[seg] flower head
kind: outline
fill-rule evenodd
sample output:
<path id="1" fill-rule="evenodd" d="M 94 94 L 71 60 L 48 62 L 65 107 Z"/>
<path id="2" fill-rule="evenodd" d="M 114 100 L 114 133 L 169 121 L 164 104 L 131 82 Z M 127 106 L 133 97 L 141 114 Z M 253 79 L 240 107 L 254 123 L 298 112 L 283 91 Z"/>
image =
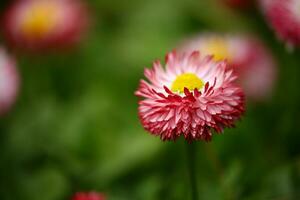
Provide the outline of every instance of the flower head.
<path id="1" fill-rule="evenodd" d="M 300 45 L 300 0 L 260 0 L 261 7 L 271 27 L 275 30 L 278 37 L 279 38 L 284 41 L 291 46 L 296 46 Z"/>
<path id="2" fill-rule="evenodd" d="M 14 60 L 9 57 L 3 49 L 0 49 L 0 115 L 4 114 L 8 111 L 15 101 L 17 95 L 19 84 L 19 76 L 15 67 L 15 63 Z"/>
<path id="3" fill-rule="evenodd" d="M 140 119 L 145 129 L 155 135 L 159 136 L 163 140 L 174 140 L 183 135 L 186 140 L 210 140 L 212 136 L 212 130 L 221 133 L 225 127 L 230 127 L 234 126 L 235 121 L 239 119 L 244 111 L 244 95 L 242 89 L 235 85 L 234 81 L 237 77 L 233 75 L 233 71 L 227 69 L 227 65 L 225 61 L 214 61 L 212 56 L 203 56 L 197 51 L 186 54 L 178 54 L 174 52 L 169 53 L 166 57 L 166 66 L 164 69 L 159 61 L 155 61 L 152 69 L 145 69 L 145 75 L 149 81 L 141 80 L 139 88 L 135 94 L 143 98 L 139 103 L 139 113 Z"/>
<path id="4" fill-rule="evenodd" d="M 25 49 L 36 50 L 34 51 L 68 46 L 78 42 L 86 28 L 88 19 L 86 10 L 84 5 L 78 0 L 24 0 L 22 1 L 18 0 L 6 11 L 4 19 L 4 29 L 5 35 L 11 44 L 19 48 Z"/>
<path id="5" fill-rule="evenodd" d="M 227 35 L 227 36 L 215 34 L 204 34 L 184 42 L 179 48 L 180 52 L 192 51 L 199 50 L 205 54 L 214 55 L 214 60 L 217 61 L 227 59 L 229 65 L 239 77 L 239 81 L 244 89 L 247 96 L 251 99 L 257 101 L 265 100 L 271 95 L 276 78 L 276 66 L 273 58 L 270 52 L 260 40 L 251 36 L 241 35 Z"/>
<path id="6" fill-rule="evenodd" d="M 104 200 L 106 199 L 104 195 L 99 193 L 93 192 L 86 193 L 82 192 L 80 192 L 76 193 L 73 197 L 72 200 Z"/>

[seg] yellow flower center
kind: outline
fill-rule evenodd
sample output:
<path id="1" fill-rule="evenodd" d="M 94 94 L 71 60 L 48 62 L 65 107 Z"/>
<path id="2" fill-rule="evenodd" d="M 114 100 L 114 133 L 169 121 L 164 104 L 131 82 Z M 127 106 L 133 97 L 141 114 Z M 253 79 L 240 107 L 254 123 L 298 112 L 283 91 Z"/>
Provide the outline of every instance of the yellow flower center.
<path id="1" fill-rule="evenodd" d="M 25 15 L 22 20 L 23 20 L 21 24 L 21 31 L 25 34 L 30 37 L 40 37 L 45 35 L 52 31 L 55 26 L 56 25 L 58 20 L 57 17 L 57 6 L 49 1 L 43 1 L 41 2 L 37 1 L 25 14 Z"/>
<path id="2" fill-rule="evenodd" d="M 171 89 L 173 92 L 177 92 L 182 93 L 184 92 L 184 88 L 186 88 L 190 90 L 191 91 L 195 89 L 201 89 L 204 85 L 203 81 L 194 74 L 192 73 L 186 73 L 179 75 L 172 84 Z"/>
<path id="3" fill-rule="evenodd" d="M 227 44 L 226 43 L 223 39 L 219 38 L 215 39 L 208 40 L 206 45 L 205 45 L 203 50 L 208 54 L 210 54 L 214 55 L 214 60 L 217 61 L 223 60 L 226 59 L 230 59 L 230 55 Z"/>

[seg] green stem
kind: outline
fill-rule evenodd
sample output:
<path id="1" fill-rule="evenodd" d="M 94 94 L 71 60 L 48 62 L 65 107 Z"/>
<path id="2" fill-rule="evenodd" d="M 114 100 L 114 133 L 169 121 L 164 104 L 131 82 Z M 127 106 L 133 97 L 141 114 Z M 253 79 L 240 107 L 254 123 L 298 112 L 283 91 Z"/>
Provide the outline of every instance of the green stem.
<path id="1" fill-rule="evenodd" d="M 191 192 L 192 200 L 198 200 L 197 182 L 196 169 L 196 150 L 195 145 L 192 141 L 191 143 L 186 142 L 187 151 L 187 158 L 188 168 L 190 183 L 191 188 Z"/>

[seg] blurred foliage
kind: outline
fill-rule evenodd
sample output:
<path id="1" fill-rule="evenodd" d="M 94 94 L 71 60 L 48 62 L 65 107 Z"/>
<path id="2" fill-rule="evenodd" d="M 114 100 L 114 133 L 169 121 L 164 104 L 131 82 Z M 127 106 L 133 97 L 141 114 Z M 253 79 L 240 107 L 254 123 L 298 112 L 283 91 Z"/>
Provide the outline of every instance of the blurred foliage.
<path id="1" fill-rule="evenodd" d="M 249 102 L 247 113 L 236 129 L 228 130 L 222 135 L 215 135 L 211 143 L 197 142 L 197 177 L 199 184 L 199 192 L 201 199 L 238 199 L 257 200 L 274 199 L 287 200 L 300 198 L 300 137 L 299 126 L 300 92 L 298 88 L 300 69 L 299 50 L 289 54 L 283 44 L 277 41 L 272 31 L 268 27 L 257 9 L 241 12 L 228 9 L 215 1 L 193 0 L 155 0 L 149 1 L 127 0 L 89 0 L 89 4 L 94 18 L 90 33 L 78 48 L 66 53 L 36 56 L 16 54 L 22 77 L 22 87 L 17 104 L 9 115 L 0 120 L 0 196 L 0 200 L 53 200 L 68 199 L 76 191 L 96 190 L 106 193 L 110 200 L 142 199 L 147 200 L 170 199 L 178 200 L 189 199 L 189 189 L 184 145 L 184 141 L 170 142 L 164 143 L 144 132 L 137 118 L 137 99 L 133 94 L 142 75 L 144 66 L 149 66 L 155 58 L 163 58 L 166 52 L 171 50 L 184 38 L 200 31 L 252 32 L 260 37 L 269 45 L 278 61 L 280 74 L 275 94 L 268 102 L 257 104 Z M 2 1 L 1 10 L 6 9 Z"/>

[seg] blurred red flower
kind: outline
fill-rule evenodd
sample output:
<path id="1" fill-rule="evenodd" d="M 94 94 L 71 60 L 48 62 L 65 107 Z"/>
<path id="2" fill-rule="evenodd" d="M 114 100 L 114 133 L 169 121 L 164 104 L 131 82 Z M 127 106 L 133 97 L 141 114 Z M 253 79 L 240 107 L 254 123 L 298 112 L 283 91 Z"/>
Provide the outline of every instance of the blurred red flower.
<path id="1" fill-rule="evenodd" d="M 219 60 L 227 59 L 229 65 L 239 76 L 238 80 L 245 92 L 248 98 L 252 100 L 259 101 L 265 100 L 271 96 L 275 83 L 277 75 L 277 67 L 272 55 L 266 46 L 259 39 L 252 36 L 239 34 L 233 35 L 226 35 L 210 33 L 205 33 L 183 42 L 178 49 L 182 52 L 199 50 L 208 54 L 214 55 L 214 59 L 218 61 Z"/>
<path id="2" fill-rule="evenodd" d="M 99 193 L 93 192 L 83 193 L 85 192 L 80 192 L 76 193 L 73 197 L 72 200 L 104 200 L 106 199 L 104 195 Z"/>
<path id="3" fill-rule="evenodd" d="M 16 68 L 14 59 L 13 59 L 7 55 L 4 49 L 0 48 L 0 115 L 2 115 L 6 113 L 11 107 L 14 103 L 15 102 L 19 87 L 19 76 L 18 72 Z"/>
<path id="4" fill-rule="evenodd" d="M 40 51 L 41 50 L 54 49 L 68 47 L 78 42 L 87 28 L 88 22 L 88 11 L 85 5 L 81 1 L 77 0 L 17 0 L 5 11 L 4 18 L 3 31 L 9 43 L 15 47 L 26 50 Z"/>
<path id="5" fill-rule="evenodd" d="M 243 9 L 251 7 L 254 3 L 254 1 L 252 0 L 219 0 L 221 1 L 230 7 L 235 8 L 241 8 Z"/>
<path id="6" fill-rule="evenodd" d="M 300 44 L 300 2 L 299 0 L 260 0 L 261 7 L 267 19 L 267 21 L 270 25 L 275 31 L 278 38 L 286 42 L 292 47 L 295 46 L 299 46 Z"/>

